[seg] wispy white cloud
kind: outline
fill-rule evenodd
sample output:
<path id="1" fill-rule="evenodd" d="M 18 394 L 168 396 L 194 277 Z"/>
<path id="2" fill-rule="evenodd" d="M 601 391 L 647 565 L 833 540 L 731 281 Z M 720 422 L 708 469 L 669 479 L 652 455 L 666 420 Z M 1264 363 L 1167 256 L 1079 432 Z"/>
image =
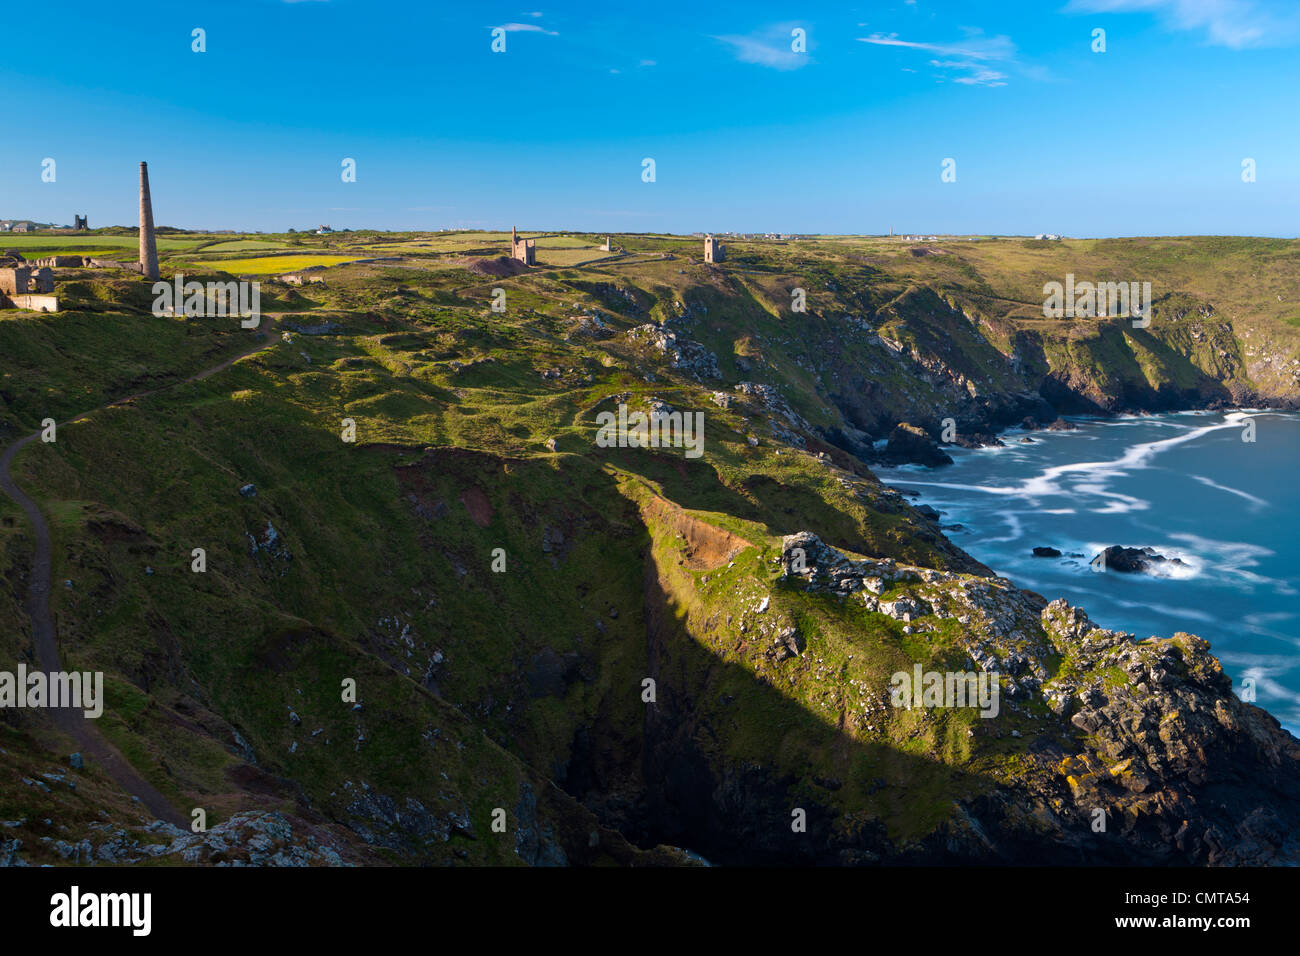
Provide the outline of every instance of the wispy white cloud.
<path id="1" fill-rule="evenodd" d="M 1233 49 L 1288 45 L 1300 39 L 1300 6 L 1292 0 L 1271 3 L 1258 0 L 1069 0 L 1064 10 L 1071 13 L 1126 13 L 1145 12 L 1155 16 L 1169 29 L 1185 31 L 1203 31 L 1208 43 Z"/>
<path id="2" fill-rule="evenodd" d="M 994 87 L 1006 85 L 1007 74 L 988 67 L 983 64 L 970 60 L 950 60 L 946 61 L 930 60 L 930 65 L 940 69 L 962 71 L 964 75 L 953 76 L 952 81 L 959 84 L 970 85 L 981 85 Z"/>
<path id="3" fill-rule="evenodd" d="M 738 61 L 785 71 L 799 69 L 811 61 L 808 53 L 796 53 L 792 48 L 792 30 L 795 24 L 781 24 L 747 35 L 726 35 L 712 37 L 729 46 Z"/>
<path id="4" fill-rule="evenodd" d="M 878 32 L 858 40 L 876 46 L 899 48 L 937 54 L 942 58 L 929 59 L 929 65 L 944 72 L 945 78 L 959 84 L 995 87 L 1007 85 L 1008 74 L 992 64 L 1016 66 L 1017 49 L 1013 41 L 1005 35 L 988 36 L 978 29 L 964 27 L 966 36 L 960 41 L 930 41 L 905 39 L 894 33 L 887 34 Z"/>
<path id="5" fill-rule="evenodd" d="M 501 24 L 497 27 L 492 29 L 501 29 L 508 33 L 515 32 L 528 32 L 541 33 L 546 35 L 555 36 L 559 35 L 557 31 L 552 31 L 535 24 L 530 24 L 511 22 L 512 23 Z"/>
<path id="6" fill-rule="evenodd" d="M 1016 50 L 1014 43 L 1007 36 L 986 37 L 981 32 L 972 30 L 965 40 L 949 43 L 924 42 L 901 39 L 894 33 L 888 34 L 876 33 L 864 38 L 859 38 L 860 42 L 876 45 L 901 47 L 922 50 L 939 54 L 981 60 L 1001 60 L 1014 58 Z"/>

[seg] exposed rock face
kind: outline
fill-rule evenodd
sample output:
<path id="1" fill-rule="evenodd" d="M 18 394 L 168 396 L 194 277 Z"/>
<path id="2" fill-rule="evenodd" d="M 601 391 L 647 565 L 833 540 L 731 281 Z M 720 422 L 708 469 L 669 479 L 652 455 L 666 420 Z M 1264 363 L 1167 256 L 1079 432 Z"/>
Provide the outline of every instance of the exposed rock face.
<path id="1" fill-rule="evenodd" d="M 982 577 L 900 564 L 889 558 L 853 560 L 808 531 L 783 537 L 781 565 L 786 578 L 799 582 L 809 591 L 857 597 L 868 609 L 927 631 L 943 619 L 955 619 L 962 627 L 961 641 L 972 662 L 984 669 L 1007 675 L 1006 692 L 1013 696 L 1020 692 L 1035 693 L 1050 675 L 1045 663 L 1052 651 L 1035 624 L 1045 600 L 1034 592 L 1018 590 L 1007 579 Z M 905 589 L 885 601 L 878 597 L 901 586 Z"/>
<path id="2" fill-rule="evenodd" d="M 915 463 L 933 467 L 952 463 L 952 458 L 938 446 L 936 442 L 921 428 L 905 422 L 895 427 L 881 456 L 882 463 L 891 464 Z"/>
<path id="3" fill-rule="evenodd" d="M 249 554 L 257 563 L 259 567 L 263 567 L 263 556 L 271 563 L 278 561 L 286 564 L 292 560 L 293 555 L 286 545 L 283 538 L 272 522 L 268 520 L 266 528 L 259 537 L 249 532 L 244 532 L 249 544 Z M 287 572 L 282 566 L 279 574 L 282 576 Z"/>
<path id="4" fill-rule="evenodd" d="M 1185 562 L 1178 558 L 1168 558 L 1147 547 L 1138 549 L 1119 546 L 1109 546 L 1098 556 L 1106 569 L 1127 573 L 1159 573 L 1168 566 L 1185 566 Z"/>
<path id="5" fill-rule="evenodd" d="M 773 639 L 774 652 L 778 660 L 783 660 L 797 656 L 803 652 L 806 646 L 805 640 L 796 627 L 788 626 L 781 629 Z"/>
<path id="6" fill-rule="evenodd" d="M 415 798 L 406 797 L 404 801 L 376 791 L 363 782 L 358 786 L 349 781 L 343 789 L 353 797 L 347 808 L 350 826 L 370 845 L 419 856 L 431 843 L 446 843 L 455 832 L 472 839 L 475 834 L 468 810 L 457 798 L 445 794 L 440 798 L 442 805 L 436 808 L 427 807 Z"/>
<path id="7" fill-rule="evenodd" d="M 742 382 L 735 386 L 735 390 L 741 394 L 756 400 L 762 409 L 770 415 L 768 422 L 774 438 L 796 448 L 806 448 L 806 440 L 800 432 L 813 432 L 812 426 L 789 406 L 788 402 L 778 389 L 770 385 L 750 382 Z"/>
<path id="8" fill-rule="evenodd" d="M 679 336 L 675 331 L 648 323 L 631 329 L 627 334 L 630 342 L 646 342 L 667 360 L 669 367 L 690 375 L 698 381 L 720 378 L 721 374 L 715 354 L 699 343 Z"/>
<path id="9" fill-rule="evenodd" d="M 1089 677 L 1056 679 L 1048 690 L 1051 706 L 1083 734 L 1081 750 L 1060 760 L 1075 807 L 1082 811 L 1105 810 L 1109 833 L 1119 832 L 1134 855 L 1152 862 L 1187 862 L 1217 864 L 1275 864 L 1300 860 L 1300 744 L 1266 711 L 1238 699 L 1206 641 L 1189 634 L 1137 642 L 1128 635 L 1096 628 L 1082 611 L 1057 600 L 1043 610 L 1043 626 L 1053 643 Z"/>
<path id="10" fill-rule="evenodd" d="M 348 839 L 333 830 L 292 821 L 278 812 L 240 812 L 198 834 L 157 820 L 141 832 L 101 823 L 90 824 L 93 836 L 74 842 L 41 838 L 55 854 L 67 863 L 80 866 L 132 864 L 155 860 L 174 864 L 228 866 L 348 866 L 358 861 Z M 0 843 L 0 866 L 28 866 L 18 853 L 23 842 L 17 839 Z"/>

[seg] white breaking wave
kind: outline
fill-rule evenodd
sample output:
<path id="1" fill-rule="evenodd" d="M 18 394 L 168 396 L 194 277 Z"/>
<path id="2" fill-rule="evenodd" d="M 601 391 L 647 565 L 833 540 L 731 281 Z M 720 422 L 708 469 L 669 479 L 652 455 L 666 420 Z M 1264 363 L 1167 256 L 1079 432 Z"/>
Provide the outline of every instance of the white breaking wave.
<path id="1" fill-rule="evenodd" d="M 1239 497 L 1258 507 L 1265 507 L 1269 505 L 1267 501 L 1249 493 L 1220 484 L 1207 477 L 1198 475 L 1190 475 L 1191 478 L 1207 486 Z"/>
<path id="2" fill-rule="evenodd" d="M 1252 416 L 1241 411 L 1226 414 L 1223 421 L 1208 425 L 1190 426 L 1139 418 L 1126 422 L 1105 422 L 1101 424 L 1113 427 L 1126 425 L 1157 424 L 1179 428 L 1183 433 L 1169 438 L 1139 443 L 1130 447 L 1118 458 L 1102 461 L 1080 462 L 1053 466 L 1017 484 L 987 485 L 929 481 L 911 482 L 921 485 L 1009 497 L 1018 497 L 1032 500 L 1080 493 L 1106 499 L 1107 503 L 1098 513 L 1126 513 L 1150 508 L 1150 502 L 1108 490 L 1111 479 L 1125 475 L 1130 471 L 1149 467 L 1152 460 L 1162 453 L 1217 431 L 1240 428 L 1243 420 Z M 1067 488 L 1064 481 L 1069 476 L 1079 476 L 1082 480 L 1072 482 Z M 1008 451 L 1017 446 L 1008 446 L 994 451 Z"/>
<path id="3" fill-rule="evenodd" d="M 1262 559 L 1274 556 L 1275 552 L 1268 548 L 1246 542 L 1220 541 L 1189 533 L 1172 533 L 1169 538 L 1187 545 L 1200 555 L 1205 565 L 1219 576 L 1233 579 L 1235 584 L 1256 587 L 1272 587 L 1280 594 L 1288 595 L 1298 593 L 1292 582 L 1259 574 L 1251 570 L 1259 565 Z"/>

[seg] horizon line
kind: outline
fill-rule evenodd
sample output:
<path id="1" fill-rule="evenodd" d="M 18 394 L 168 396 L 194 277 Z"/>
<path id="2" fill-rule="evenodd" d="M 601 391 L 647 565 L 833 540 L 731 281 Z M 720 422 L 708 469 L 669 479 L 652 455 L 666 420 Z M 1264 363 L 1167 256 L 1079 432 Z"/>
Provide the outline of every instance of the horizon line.
<path id="1" fill-rule="evenodd" d="M 1036 239 L 1040 235 L 1052 237 L 1040 241 L 1092 241 L 1110 239 L 1204 239 L 1214 238 L 1299 240 L 1300 234 L 1236 233 L 1170 233 L 1087 235 L 1069 235 L 1062 233 L 1004 233 L 919 231 L 903 233 L 858 233 L 787 231 L 754 232 L 695 230 L 687 232 L 654 232 L 641 230 L 623 231 L 604 229 L 552 229 L 520 230 L 555 236 L 570 235 L 693 238 L 709 235 L 751 241 L 763 241 L 773 237 L 780 241 L 851 238 L 924 241 L 952 239 Z M 511 227 L 459 227 L 395 228 L 361 226 L 331 229 L 329 234 L 372 232 L 394 234 L 451 233 L 508 233 Z M 115 224 L 77 231 L 71 226 L 61 226 L 23 232 L 0 232 L 0 238 L 23 235 L 83 235 L 93 238 L 95 234 L 110 230 L 138 231 L 140 226 Z M 224 235 L 289 235 L 291 230 L 257 230 L 226 228 L 206 228 L 158 225 L 154 232 L 164 231 Z M 317 235 L 316 228 L 292 229 L 294 234 Z M 0 219 L 12 223 L 36 221 L 22 218 Z"/>

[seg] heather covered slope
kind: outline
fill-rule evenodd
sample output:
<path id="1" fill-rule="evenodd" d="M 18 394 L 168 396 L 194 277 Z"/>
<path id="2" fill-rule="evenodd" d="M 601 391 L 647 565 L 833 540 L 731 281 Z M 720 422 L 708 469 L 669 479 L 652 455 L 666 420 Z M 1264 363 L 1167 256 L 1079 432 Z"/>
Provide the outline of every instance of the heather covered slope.
<path id="1" fill-rule="evenodd" d="M 1267 714 L 1237 700 L 1201 641 L 1186 636 L 1138 645 L 1094 631 L 1073 612 L 994 578 L 869 472 L 874 443 L 907 421 L 933 433 L 951 416 L 966 441 L 1032 415 L 1297 399 L 1297 245 L 1245 239 L 934 243 L 926 255 L 881 239 L 735 244 L 721 266 L 698 263 L 695 239 L 625 236 L 627 254 L 580 267 L 547 264 L 514 276 L 484 276 L 477 263 L 501 252 L 494 238 L 443 246 L 444 236 L 296 239 L 287 250 L 388 258 L 330 269 L 319 286 L 264 286 L 264 339 L 224 319 L 154 319 L 144 284 L 82 275 L 59 288 L 71 309 L 49 318 L 0 313 L 0 442 L 160 384 L 177 386 L 63 427 L 56 443 L 23 449 L 14 476 L 41 504 L 55 533 L 54 602 L 66 666 L 106 671 L 110 702 L 99 727 L 185 815 L 196 806 L 237 834 L 271 827 L 287 855 L 410 863 L 679 863 L 681 846 L 722 862 L 1031 861 L 1273 862 L 1295 856 L 1287 837 L 1300 813 L 1295 743 Z M 72 770 L 39 715 L 0 713 L 0 746 L 13 755 L 0 774 L 0 857 L 55 863 L 83 838 L 101 846 L 105 822 L 153 845 L 179 839 L 148 824 L 91 769 Z M 1007 674 L 1001 715 L 901 710 L 888 704 L 889 674 L 918 662 L 937 669 L 983 666 Z M 1041 284 L 1067 274 L 1153 281 L 1157 310 L 1147 330 L 1119 320 L 1043 320 Z M 704 453 L 596 446 L 597 415 L 620 405 L 704 412 Z M 22 599 L 32 544 L 20 512 L 0 500 L 0 662 L 30 655 Z M 822 559 L 810 574 L 790 572 L 788 536 L 806 532 Z M 261 343 L 267 347 L 213 377 L 186 384 L 187 375 Z M 195 276 L 225 257 L 181 252 L 169 266 Z M 40 773 L 64 774 L 78 787 L 44 793 Z M 130 851 L 124 858 L 183 860 L 186 850 Z M 792 808 L 808 811 L 808 833 L 791 832 Z M 792 312 L 791 288 L 806 290 L 808 312 Z M 1097 807 L 1112 821 L 1103 837 L 1090 827 Z M 207 572 L 191 571 L 192 548 L 206 549 Z M 849 568 L 831 588 L 817 568 Z M 356 705 L 339 693 L 345 678 L 357 681 Z M 490 311 L 495 288 L 506 290 L 506 312 Z"/>

